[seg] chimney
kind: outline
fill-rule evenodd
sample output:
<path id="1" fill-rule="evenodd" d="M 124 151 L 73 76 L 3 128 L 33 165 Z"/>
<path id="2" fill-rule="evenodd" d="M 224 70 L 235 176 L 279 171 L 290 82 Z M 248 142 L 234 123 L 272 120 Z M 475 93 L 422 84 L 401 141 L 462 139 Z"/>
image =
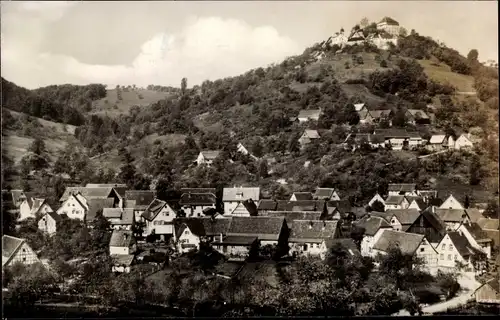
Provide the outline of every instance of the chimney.
<path id="1" fill-rule="evenodd" d="M 220 240 L 221 244 L 223 240 L 223 235 L 224 234 L 220 233 Z"/>
<path id="2" fill-rule="evenodd" d="M 309 225 L 309 229 L 312 229 L 313 225 L 313 224 L 312 220 Z"/>
<path id="3" fill-rule="evenodd" d="M 326 221 L 323 221 L 322 231 L 324 231 L 326 227 Z"/>

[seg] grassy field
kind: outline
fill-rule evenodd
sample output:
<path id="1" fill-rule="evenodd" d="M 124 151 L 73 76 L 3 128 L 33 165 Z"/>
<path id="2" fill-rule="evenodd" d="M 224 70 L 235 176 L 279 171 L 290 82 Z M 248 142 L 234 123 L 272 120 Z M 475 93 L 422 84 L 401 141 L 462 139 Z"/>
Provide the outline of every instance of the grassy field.
<path id="1" fill-rule="evenodd" d="M 429 78 L 443 84 L 447 83 L 455 87 L 460 92 L 476 92 L 473 86 L 474 80 L 472 76 L 464 75 L 452 72 L 450 69 L 450 67 L 445 64 L 430 60 L 417 60 L 424 69 L 424 71 Z"/>
<path id="2" fill-rule="evenodd" d="M 74 135 L 76 127 L 77 126 L 50 121 L 40 118 L 36 118 L 36 119 L 41 126 L 46 130 L 50 132 L 53 132 L 65 135 L 67 134 L 72 135 Z M 19 119 L 23 116 L 25 115 L 25 114 L 10 110 L 4 108 L 3 112 L 8 111 L 14 118 Z"/>
<path id="3" fill-rule="evenodd" d="M 19 136 L 12 132 L 3 132 L 8 135 L 2 137 L 2 148 L 5 148 L 8 156 L 17 164 L 19 163 L 22 158 L 26 155 L 30 146 L 34 140 L 34 138 L 26 137 Z M 64 149 L 68 141 L 63 139 L 44 139 L 45 144 L 51 160 L 55 160 L 58 156 L 60 150 Z"/>
<path id="4" fill-rule="evenodd" d="M 120 88 L 122 100 L 118 100 L 117 91 L 116 89 L 107 90 L 107 95 L 105 98 L 95 101 L 93 104 L 91 113 L 96 114 L 106 114 L 111 117 L 116 117 L 122 114 L 128 113 L 131 107 L 134 106 L 144 107 L 163 99 L 167 97 L 168 93 L 144 89 L 131 89 L 127 92 Z M 143 99 L 140 99 L 140 95 L 142 95 Z"/>

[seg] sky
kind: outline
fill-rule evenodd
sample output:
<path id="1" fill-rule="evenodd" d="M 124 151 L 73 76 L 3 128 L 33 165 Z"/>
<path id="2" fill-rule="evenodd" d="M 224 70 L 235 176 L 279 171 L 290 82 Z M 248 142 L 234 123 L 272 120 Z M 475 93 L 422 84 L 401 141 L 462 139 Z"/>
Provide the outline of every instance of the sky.
<path id="1" fill-rule="evenodd" d="M 419 34 L 429 36 L 466 55 L 470 49 L 478 49 L 480 61 L 498 60 L 498 5 L 496 1 L 249 1 L 198 1 L 169 2 L 137 1 L 123 2 L 1 1 L 1 74 L 8 80 L 30 89 L 55 84 L 77 84 L 102 83 L 114 88 L 115 84 L 144 86 L 151 85 L 179 86 L 182 78 L 187 77 L 189 88 L 204 81 L 239 75 L 251 69 L 281 62 L 286 57 L 302 53 L 304 49 L 331 36 L 342 27 L 349 30 L 364 17 L 376 23 L 385 16 L 392 17 L 408 30 L 415 29 Z"/>

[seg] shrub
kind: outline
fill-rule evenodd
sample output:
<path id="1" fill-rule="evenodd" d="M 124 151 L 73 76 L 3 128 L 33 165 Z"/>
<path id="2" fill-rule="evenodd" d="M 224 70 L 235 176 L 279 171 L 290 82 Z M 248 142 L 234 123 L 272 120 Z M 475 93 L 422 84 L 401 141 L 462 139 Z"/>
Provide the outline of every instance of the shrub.
<path id="1" fill-rule="evenodd" d="M 389 67 L 388 66 L 386 60 L 381 60 L 380 63 L 380 67 L 385 68 Z"/>

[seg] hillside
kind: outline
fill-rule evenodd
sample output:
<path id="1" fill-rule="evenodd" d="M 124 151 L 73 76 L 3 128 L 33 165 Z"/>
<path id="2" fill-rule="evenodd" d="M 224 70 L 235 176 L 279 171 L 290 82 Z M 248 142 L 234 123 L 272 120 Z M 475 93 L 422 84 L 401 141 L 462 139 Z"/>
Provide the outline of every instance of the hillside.
<path id="1" fill-rule="evenodd" d="M 498 95 L 493 86 L 497 71 L 478 64 L 477 57 L 468 59 L 452 49 L 441 46 L 430 38 L 413 33 L 400 39 L 397 46 L 382 50 L 367 42 L 345 47 L 320 43 L 306 49 L 302 55 L 291 57 L 279 64 L 251 70 L 239 76 L 206 82 L 190 89 L 178 89 L 154 86 L 143 89 L 128 86 L 106 91 L 81 109 L 86 118 L 74 132 L 89 160 L 89 165 L 96 176 L 84 179 L 104 179 L 102 171 L 121 173 L 121 168 L 127 161 L 132 163 L 136 171 L 126 181 L 137 186 L 146 185 L 145 181 L 160 178 L 168 181 L 170 188 L 185 186 L 218 186 L 234 184 L 260 185 L 267 194 L 282 197 L 294 190 L 310 190 L 318 186 L 335 186 L 355 203 L 362 203 L 376 191 L 383 192 L 388 182 L 413 182 L 442 189 L 468 190 L 483 201 L 497 190 L 498 137 L 494 131 L 499 121 L 491 116 L 498 113 Z M 455 133 L 472 132 L 483 141 L 471 152 L 455 152 L 445 157 L 430 157 L 420 161 L 414 161 L 421 151 L 360 150 L 353 152 L 343 150 L 341 145 L 352 130 L 368 133 L 381 125 L 361 125 L 353 103 L 365 103 L 368 110 L 389 109 L 400 117 L 395 127 L 417 132 L 427 138 L 436 133 L 451 132 Z M 199 151 L 204 149 L 223 150 L 224 159 L 233 161 L 210 168 L 193 167 L 192 163 Z M 410 125 L 404 115 L 407 109 L 421 109 L 434 117 L 431 125 Z M 322 109 L 322 115 L 317 123 L 296 123 L 290 120 L 305 109 Z M 307 129 L 317 129 L 322 139 L 301 150 L 297 146 L 297 138 Z M 239 141 L 256 156 L 276 161 L 254 162 L 234 152 Z M 285 187 L 276 181 L 282 179 L 288 183 Z"/>

